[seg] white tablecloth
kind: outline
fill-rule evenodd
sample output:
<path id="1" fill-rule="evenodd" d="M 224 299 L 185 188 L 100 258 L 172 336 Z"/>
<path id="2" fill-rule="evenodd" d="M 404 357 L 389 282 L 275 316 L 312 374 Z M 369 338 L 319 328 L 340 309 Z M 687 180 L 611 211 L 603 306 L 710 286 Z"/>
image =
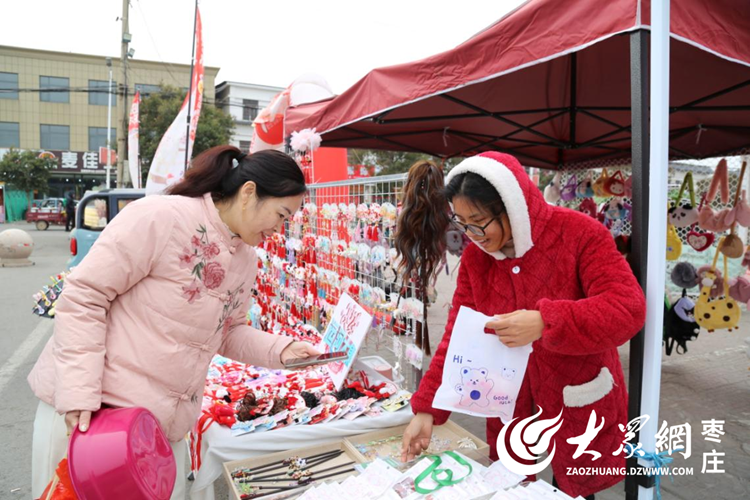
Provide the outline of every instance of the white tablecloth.
<path id="1" fill-rule="evenodd" d="M 285 427 L 281 429 L 262 432 L 256 432 L 233 437 L 229 428 L 215 424 L 211 425 L 203 436 L 201 449 L 202 465 L 193 483 L 190 495 L 192 500 L 214 500 L 214 492 L 213 483 L 223 475 L 223 462 L 249 458 L 275 452 L 329 443 L 341 440 L 346 437 L 375 431 L 408 423 L 413 416 L 410 405 L 395 412 L 385 412 L 377 417 L 360 417 L 350 421 L 342 419 L 324 424 Z"/>

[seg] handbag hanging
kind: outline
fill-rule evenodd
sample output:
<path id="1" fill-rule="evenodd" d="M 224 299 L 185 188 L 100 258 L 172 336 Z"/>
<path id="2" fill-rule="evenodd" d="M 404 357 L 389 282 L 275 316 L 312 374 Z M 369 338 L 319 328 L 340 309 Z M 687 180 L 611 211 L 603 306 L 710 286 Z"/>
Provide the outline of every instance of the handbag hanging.
<path id="1" fill-rule="evenodd" d="M 609 195 L 604 188 L 605 183 L 607 182 L 609 178 L 608 173 L 606 168 L 603 168 L 601 174 L 594 182 L 592 186 L 595 196 L 604 197 Z"/>
<path id="2" fill-rule="evenodd" d="M 736 205 L 736 217 L 735 219 L 738 224 L 744 227 L 750 227 L 750 205 L 748 205 L 747 198 L 746 190 L 742 189 L 741 196 L 739 201 Z"/>
<path id="3" fill-rule="evenodd" d="M 743 257 L 745 250 L 744 245 L 740 238 L 735 233 L 735 228 L 737 224 L 736 216 L 731 225 L 729 235 L 724 238 L 723 243 L 720 247 L 721 252 L 727 257 L 732 258 L 739 258 Z M 742 184 L 746 168 L 746 162 L 743 162 L 734 199 L 733 209 L 736 215 L 738 204 Z"/>
<path id="4" fill-rule="evenodd" d="M 682 243 L 673 224 L 668 224 L 667 233 L 667 245 L 666 256 L 667 260 L 672 261 L 677 260 L 680 256 L 682 252 Z"/>
<path id="5" fill-rule="evenodd" d="M 561 195 L 561 199 L 564 201 L 570 201 L 576 198 L 577 181 L 575 173 L 571 173 L 570 177 L 566 185 L 562 188 Z"/>
<path id="6" fill-rule="evenodd" d="M 618 170 L 605 182 L 603 187 L 605 193 L 614 196 L 624 196 L 625 192 L 625 181 L 622 172 Z"/>
<path id="7" fill-rule="evenodd" d="M 722 297 L 709 301 L 714 280 L 716 276 L 716 266 L 720 252 L 725 240 L 721 238 L 712 263 L 711 270 L 707 272 L 703 281 L 699 298 L 695 308 L 695 318 L 699 325 L 710 332 L 721 329 L 733 330 L 738 328 L 741 315 L 741 311 L 736 301 L 730 297 L 729 288 L 727 257 L 723 254 L 724 276 L 723 285 L 724 293 Z"/>
<path id="8" fill-rule="evenodd" d="M 713 202 L 718 192 L 719 192 L 722 203 L 726 204 L 729 200 L 729 192 L 728 167 L 726 159 L 721 159 L 717 165 L 707 194 L 707 199 L 709 203 Z"/>
<path id="9" fill-rule="evenodd" d="M 677 354 L 683 354 L 687 352 L 687 342 L 695 339 L 699 336 L 700 328 L 696 322 L 694 314 L 695 308 L 695 304 L 687 295 L 686 289 L 683 289 L 682 296 L 675 304 L 668 308 L 665 303 L 664 323 L 663 342 L 665 346 L 665 353 L 667 356 L 671 355 L 676 343 L 676 349 Z"/>
<path id="10" fill-rule="evenodd" d="M 699 252 L 705 251 L 707 249 L 712 245 L 715 240 L 715 236 L 713 232 L 698 231 L 698 222 L 696 221 L 692 226 L 686 238 L 686 240 L 693 249 Z M 702 199 L 700 207 L 698 209 L 698 213 L 702 209 L 705 202 L 705 195 Z"/>
<path id="11" fill-rule="evenodd" d="M 558 170 L 555 174 L 551 182 L 545 187 L 544 192 L 544 196 L 545 200 L 550 204 L 556 204 L 561 198 L 561 182 L 562 174 Z"/>
<path id="12" fill-rule="evenodd" d="M 578 211 L 588 215 L 593 218 L 597 218 L 597 206 L 592 198 L 586 198 L 582 200 L 578 207 Z"/>
<path id="13" fill-rule="evenodd" d="M 631 200 L 633 196 L 632 187 L 633 178 L 632 174 L 625 180 L 624 185 L 625 190 L 624 195 L 627 198 L 631 198 Z"/>
<path id="14" fill-rule="evenodd" d="M 624 220 L 628 219 L 629 210 L 623 199 L 618 197 L 614 197 L 604 204 L 603 208 L 604 212 L 605 220 L 608 219 L 612 221 L 619 220 Z"/>
<path id="15" fill-rule="evenodd" d="M 591 198 L 595 195 L 592 186 L 593 184 L 591 171 L 588 171 L 586 175 L 582 181 L 577 185 L 576 194 L 577 198 Z"/>
<path id="16" fill-rule="evenodd" d="M 677 227 L 687 227 L 692 225 L 698 221 L 698 211 L 696 208 L 694 186 L 692 172 L 688 172 L 684 178 L 680 189 L 676 197 L 672 200 L 670 208 L 668 210 L 668 221 Z M 689 202 L 683 200 L 682 198 L 686 187 L 689 195 Z"/>

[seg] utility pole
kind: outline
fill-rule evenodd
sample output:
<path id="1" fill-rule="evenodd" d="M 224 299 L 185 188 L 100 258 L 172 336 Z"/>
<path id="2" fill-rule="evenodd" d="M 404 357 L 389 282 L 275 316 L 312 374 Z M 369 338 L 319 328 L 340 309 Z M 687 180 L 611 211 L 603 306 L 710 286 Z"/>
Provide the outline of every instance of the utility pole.
<path id="1" fill-rule="evenodd" d="M 109 72 L 108 95 L 107 133 L 107 139 L 106 144 L 107 148 L 106 171 L 106 186 L 109 190 L 111 186 L 111 123 L 112 99 L 112 81 L 113 77 L 112 66 L 112 59 L 107 56 L 106 61 Z"/>
<path id="2" fill-rule="evenodd" d="M 122 28 L 121 61 L 123 74 L 122 77 L 122 97 L 121 101 L 123 114 L 121 127 L 119 128 L 118 135 L 117 168 L 117 188 L 124 187 L 124 160 L 127 155 L 127 137 L 129 121 L 128 104 L 128 87 L 127 68 L 129 53 L 129 43 L 132 38 L 129 32 L 129 0 L 123 0 L 122 9 Z"/>

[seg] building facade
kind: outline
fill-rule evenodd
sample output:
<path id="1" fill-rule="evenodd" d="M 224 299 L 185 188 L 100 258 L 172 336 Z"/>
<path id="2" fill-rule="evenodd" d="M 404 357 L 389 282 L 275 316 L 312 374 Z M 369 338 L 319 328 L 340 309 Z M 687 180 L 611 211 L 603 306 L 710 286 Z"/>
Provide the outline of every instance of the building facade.
<path id="1" fill-rule="evenodd" d="M 268 105 L 276 94 L 282 92 L 284 88 L 237 82 L 225 81 L 216 86 L 216 106 L 232 116 L 235 122 L 235 130 L 231 143 L 239 148 L 244 152 L 248 152 L 254 132 L 252 123 L 260 111 Z"/>
<path id="2" fill-rule="evenodd" d="M 0 46 L 0 156 L 11 147 L 18 149 L 48 151 L 57 158 L 57 165 L 53 172 L 48 195 L 56 198 L 73 189 L 79 196 L 85 191 L 104 184 L 106 176 L 106 150 L 107 138 L 109 87 L 109 69 L 105 57 L 4 46 Z M 127 128 L 123 129 L 123 117 L 128 112 L 136 90 L 140 90 L 143 98 L 166 84 L 187 90 L 190 78 L 190 65 L 176 64 L 130 59 L 127 64 L 127 100 L 122 99 L 125 77 L 120 58 L 112 57 L 112 87 L 115 93 L 112 97 L 110 142 L 113 150 L 118 150 L 118 138 L 127 137 Z M 219 68 L 206 66 L 204 81 L 204 98 L 209 104 L 215 101 L 214 87 Z M 116 185 L 116 165 L 112 162 L 111 187 Z"/>

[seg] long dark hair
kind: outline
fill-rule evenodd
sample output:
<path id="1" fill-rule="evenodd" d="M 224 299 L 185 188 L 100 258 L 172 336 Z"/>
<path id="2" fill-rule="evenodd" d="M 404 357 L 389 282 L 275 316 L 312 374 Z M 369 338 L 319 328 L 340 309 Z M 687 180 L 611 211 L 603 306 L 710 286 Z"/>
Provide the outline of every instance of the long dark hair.
<path id="1" fill-rule="evenodd" d="M 168 194 L 192 197 L 200 197 L 209 192 L 215 201 L 231 199 L 236 195 L 241 186 L 250 180 L 256 184 L 256 194 L 259 200 L 269 197 L 282 197 L 295 196 L 306 192 L 304 176 L 299 166 L 290 156 L 275 150 L 266 150 L 246 155 L 234 146 L 225 145 L 212 148 L 200 154 L 194 159 L 183 180 L 168 189 Z"/>
<path id="2" fill-rule="evenodd" d="M 446 199 L 443 195 L 444 177 L 442 170 L 432 161 L 419 161 L 410 167 L 407 179 L 403 189 L 402 209 L 396 226 L 395 247 L 400 257 L 399 269 L 405 276 L 410 277 L 415 273 L 421 278 L 432 278 L 445 254 L 446 246 L 445 232 L 450 221 L 449 207 Z"/>
<path id="3" fill-rule="evenodd" d="M 471 172 L 455 175 L 443 191 L 445 198 L 450 202 L 457 197 L 461 197 L 466 199 L 479 208 L 488 210 L 495 217 L 499 216 L 506 211 L 504 203 L 495 187 L 487 180 L 478 174 Z"/>
<path id="4" fill-rule="evenodd" d="M 401 258 L 399 268 L 406 282 L 415 277 L 417 296 L 423 303 L 423 323 L 416 323 L 415 342 L 427 356 L 431 354 L 427 319 L 428 289 L 430 281 L 434 277 L 445 254 L 446 246 L 445 230 L 450 221 L 448 204 L 442 193 L 444 179 L 443 170 L 431 161 L 419 161 L 410 168 L 403 190 L 402 210 L 396 226 L 395 247 Z"/>

